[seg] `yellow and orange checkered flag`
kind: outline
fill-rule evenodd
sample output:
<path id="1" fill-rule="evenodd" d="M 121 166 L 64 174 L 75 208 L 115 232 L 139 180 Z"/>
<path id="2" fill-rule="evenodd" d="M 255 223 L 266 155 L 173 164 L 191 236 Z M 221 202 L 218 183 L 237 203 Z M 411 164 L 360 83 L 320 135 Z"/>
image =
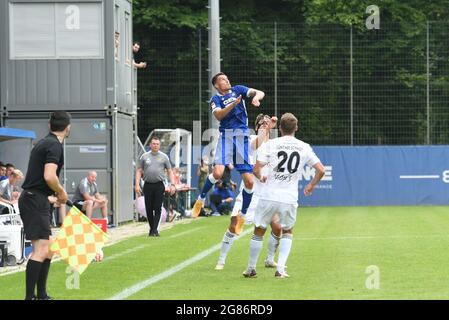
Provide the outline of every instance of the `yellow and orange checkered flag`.
<path id="1" fill-rule="evenodd" d="M 95 257 L 101 250 L 109 236 L 105 233 L 86 216 L 80 211 L 76 207 L 72 207 L 63 222 L 63 224 L 56 239 L 51 245 L 50 250 L 61 258 L 76 271 L 80 274 L 84 272 Z"/>

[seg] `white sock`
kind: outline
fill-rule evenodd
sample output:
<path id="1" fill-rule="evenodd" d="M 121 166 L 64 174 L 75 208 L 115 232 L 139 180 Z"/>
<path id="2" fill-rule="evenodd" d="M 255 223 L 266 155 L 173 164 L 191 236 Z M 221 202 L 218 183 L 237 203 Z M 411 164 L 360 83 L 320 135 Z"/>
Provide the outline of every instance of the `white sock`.
<path id="1" fill-rule="evenodd" d="M 210 188 L 208 188 L 208 193 L 210 189 L 212 189 L 217 182 L 218 180 L 214 178 L 213 173 L 207 177 L 205 184 L 210 184 Z M 202 195 L 203 191 L 204 190 L 200 190 L 201 193 L 200 194 L 197 199 L 203 202 L 204 202 L 207 194 L 207 191 L 203 199 Z"/>
<path id="2" fill-rule="evenodd" d="M 211 185 L 215 185 L 218 181 L 218 180 L 214 178 L 213 173 L 211 173 L 208 177 L 209 181 L 213 184 Z"/>
<path id="3" fill-rule="evenodd" d="M 248 265 L 248 269 L 256 269 L 257 262 L 263 245 L 263 237 L 262 237 L 254 235 L 253 236 L 250 242 L 250 253 Z"/>
<path id="4" fill-rule="evenodd" d="M 285 267 L 288 257 L 289 256 L 292 244 L 292 234 L 283 234 L 279 245 L 279 255 L 277 264 L 277 271 L 282 273 L 285 272 Z"/>
<path id="5" fill-rule="evenodd" d="M 280 238 L 275 235 L 272 233 L 271 233 L 268 244 L 268 250 L 267 254 L 266 261 L 270 261 L 270 262 L 274 261 L 275 254 L 277 249 L 279 245 Z"/>
<path id="6" fill-rule="evenodd" d="M 246 187 L 244 187 L 244 190 L 249 194 L 253 194 L 254 192 L 254 188 L 250 189 Z"/>
<path id="7" fill-rule="evenodd" d="M 223 264 L 224 266 L 226 259 L 227 255 L 232 245 L 236 235 L 227 230 L 224 235 L 222 242 L 221 248 L 221 252 L 219 257 L 218 264 Z"/>

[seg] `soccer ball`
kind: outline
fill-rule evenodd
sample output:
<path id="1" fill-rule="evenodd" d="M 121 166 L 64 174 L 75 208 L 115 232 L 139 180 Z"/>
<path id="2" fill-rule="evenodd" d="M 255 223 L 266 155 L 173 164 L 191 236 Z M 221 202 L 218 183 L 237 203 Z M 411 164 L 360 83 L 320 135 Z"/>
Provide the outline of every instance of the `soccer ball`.
<path id="1" fill-rule="evenodd" d="M 104 254 L 102 250 L 98 250 L 100 251 L 96 253 L 95 260 L 97 262 L 101 262 L 103 260 L 104 256 Z"/>

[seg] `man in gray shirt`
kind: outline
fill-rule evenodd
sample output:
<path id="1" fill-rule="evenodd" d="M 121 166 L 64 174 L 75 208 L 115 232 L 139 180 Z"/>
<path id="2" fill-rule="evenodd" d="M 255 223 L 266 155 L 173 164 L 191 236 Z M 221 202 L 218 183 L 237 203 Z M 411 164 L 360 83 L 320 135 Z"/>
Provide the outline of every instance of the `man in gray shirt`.
<path id="1" fill-rule="evenodd" d="M 89 171 L 87 177 L 82 179 L 76 190 L 72 201 L 75 206 L 82 211 L 86 213 L 87 217 L 92 218 L 93 212 L 97 209 L 101 209 L 103 219 L 108 220 L 108 201 L 105 196 L 104 196 L 99 193 L 97 183 L 96 185 L 97 173 L 94 171 Z"/>
<path id="2" fill-rule="evenodd" d="M 171 182 L 170 193 L 174 194 L 176 190 L 175 187 L 174 178 L 170 161 L 167 155 L 160 151 L 160 139 L 156 137 L 153 137 L 150 142 L 151 151 L 142 155 L 137 165 L 135 185 L 135 192 L 139 198 L 142 192 L 140 185 L 142 177 L 145 182 L 143 191 L 145 199 L 145 204 L 147 217 L 150 227 L 149 236 L 159 237 L 158 229 L 160 221 L 163 198 L 165 190 L 164 180 L 166 175 L 165 170 Z"/>
<path id="3" fill-rule="evenodd" d="M 13 170 L 7 179 L 0 182 L 0 201 L 6 203 L 10 205 L 13 205 L 18 202 L 18 199 L 13 197 L 14 189 L 20 182 L 24 177 L 23 173 L 19 170 Z"/>

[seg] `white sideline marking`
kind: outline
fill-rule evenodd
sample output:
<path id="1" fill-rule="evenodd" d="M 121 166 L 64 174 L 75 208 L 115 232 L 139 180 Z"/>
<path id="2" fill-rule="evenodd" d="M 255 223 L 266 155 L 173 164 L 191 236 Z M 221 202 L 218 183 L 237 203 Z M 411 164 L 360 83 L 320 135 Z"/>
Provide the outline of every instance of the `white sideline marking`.
<path id="1" fill-rule="evenodd" d="M 211 254 L 221 249 L 221 243 L 216 245 L 177 265 L 155 276 L 151 277 L 128 288 L 127 288 L 107 300 L 123 300 L 152 285 L 173 275 L 191 265 L 201 260 Z M 254 231 L 250 228 L 237 237 L 234 241 Z"/>
<path id="2" fill-rule="evenodd" d="M 402 175 L 401 174 L 400 179 L 438 179 L 441 177 L 438 175 Z"/>
<path id="3" fill-rule="evenodd" d="M 167 237 L 168 238 L 174 238 L 179 237 L 192 232 L 196 231 L 200 229 L 202 229 L 205 227 L 198 227 L 200 228 L 196 228 L 188 230 L 184 232 Z"/>
<path id="4" fill-rule="evenodd" d="M 309 237 L 311 238 L 306 237 L 300 238 L 302 237 L 294 238 L 295 239 L 301 241 L 325 240 L 344 240 L 365 239 L 386 239 L 391 238 L 389 239 L 421 238 L 448 238 L 449 236 L 449 235 L 405 235 L 401 236 L 352 236 L 330 237 L 324 237 L 320 238 L 314 237 Z"/>
<path id="5" fill-rule="evenodd" d="M 114 254 L 103 259 L 103 262 L 115 259 L 128 254 L 138 251 L 155 243 L 156 242 L 150 242 L 152 243 L 148 243 L 129 249 L 124 251 L 120 253 Z M 203 228 L 204 227 L 199 227 L 201 228 L 196 228 L 188 230 L 184 232 L 167 237 L 167 239 L 175 238 L 181 236 L 185 235 Z"/>
<path id="6" fill-rule="evenodd" d="M 104 258 L 102 261 L 103 262 L 104 262 L 115 259 L 128 254 L 135 252 L 144 248 L 152 244 L 149 243 L 147 244 L 141 245 L 124 251 Z"/>
<path id="7" fill-rule="evenodd" d="M 151 242 L 153 243 L 149 243 L 138 246 L 127 250 L 120 253 L 114 254 L 110 256 L 105 257 L 102 261 L 103 262 L 112 260 L 123 256 L 137 251 L 149 246 L 155 242 Z M 0 273 L 0 277 L 6 276 L 25 271 L 24 265 L 20 265 L 16 268 L 7 272 Z M 171 238 L 175 238 L 184 235 L 198 230 L 203 228 L 205 227 L 198 227 L 200 228 L 196 228 L 188 230 L 184 232 L 167 237 L 167 239 Z M 57 257 L 52 259 L 52 264 L 58 262 L 62 260 L 60 257 Z M 111 245 L 118 244 L 119 243 L 115 243 Z"/>

